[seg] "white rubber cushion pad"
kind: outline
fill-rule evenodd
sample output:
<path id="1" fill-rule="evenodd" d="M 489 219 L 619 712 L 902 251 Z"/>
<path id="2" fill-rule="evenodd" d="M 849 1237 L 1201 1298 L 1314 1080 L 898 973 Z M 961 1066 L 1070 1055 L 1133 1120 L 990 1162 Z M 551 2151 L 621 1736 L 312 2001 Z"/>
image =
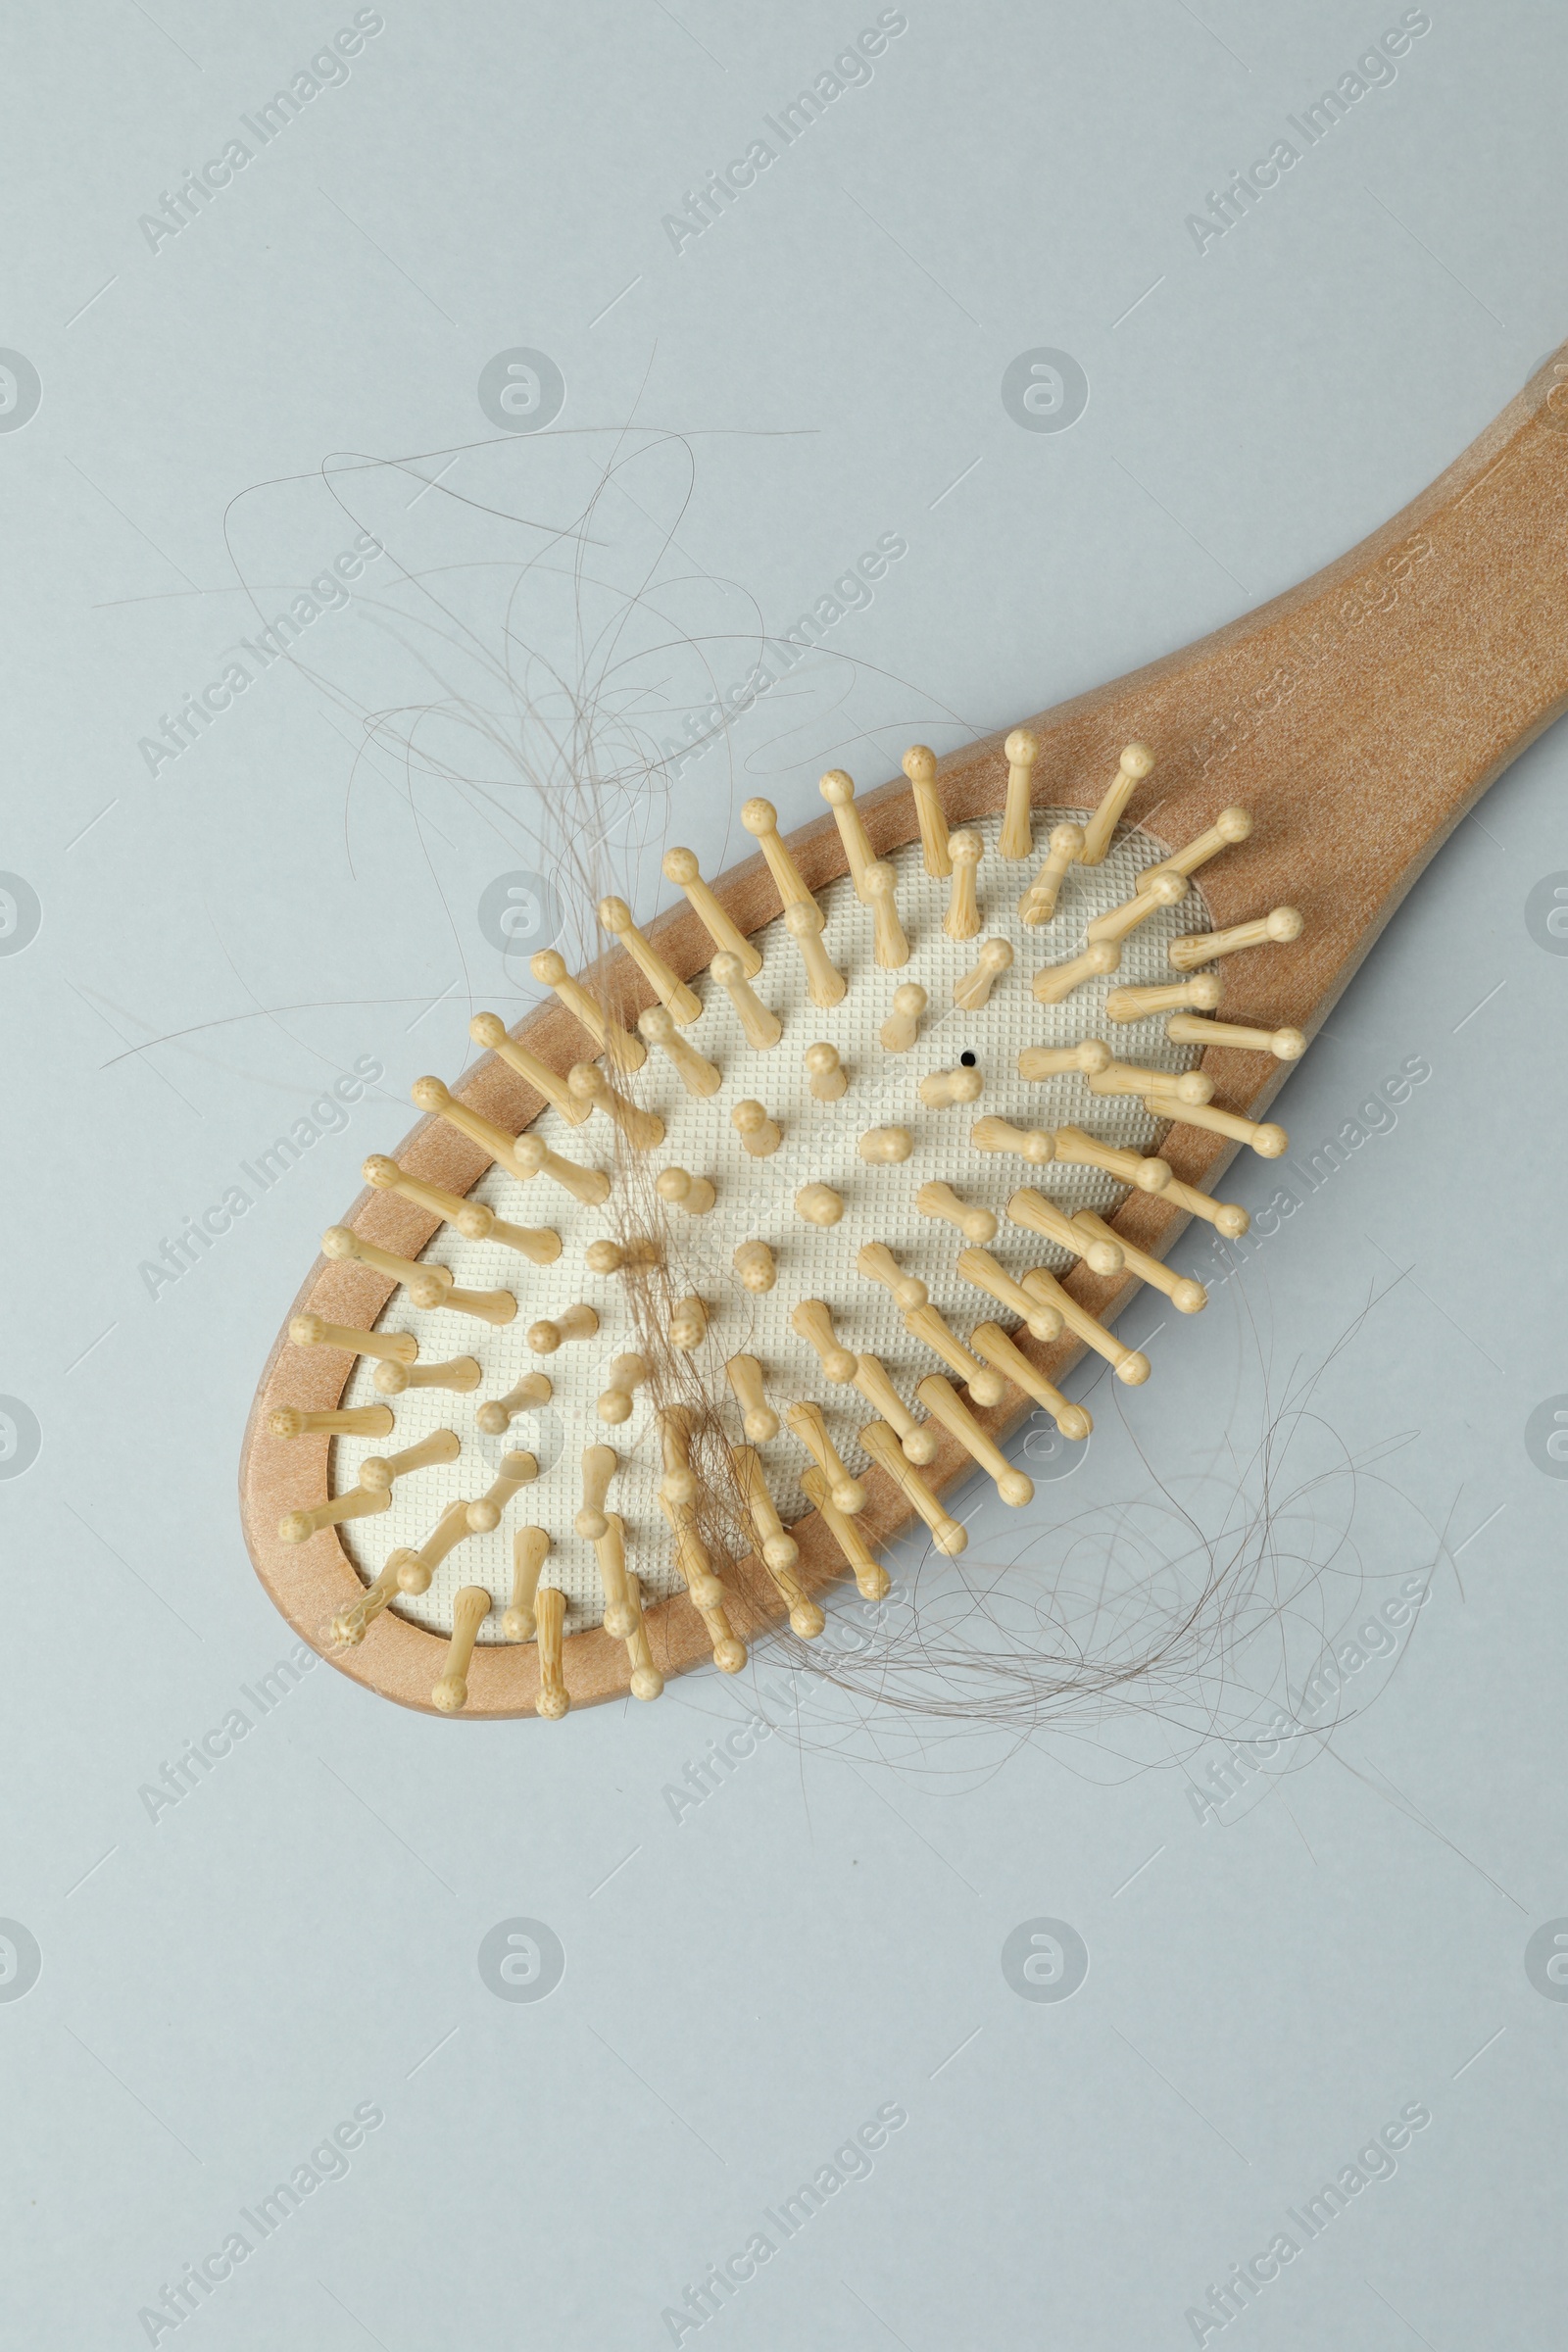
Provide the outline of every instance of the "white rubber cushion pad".
<path id="1" fill-rule="evenodd" d="M 1005 1221 L 1006 1199 L 1027 1183 L 1067 1209 L 1109 1210 L 1125 1192 L 1101 1171 L 982 1153 L 968 1140 L 976 1118 L 995 1114 L 1026 1129 L 1077 1124 L 1105 1144 L 1149 1152 L 1163 1131 L 1136 1098 L 1097 1098 L 1077 1073 L 1030 1084 L 1016 1070 L 1021 1048 L 1104 1038 L 1118 1058 L 1181 1072 L 1199 1056 L 1166 1041 L 1163 1018 L 1108 1025 L 1102 1008 L 1111 988 L 1176 979 L 1164 953 L 1171 937 L 1211 927 L 1199 888 L 1143 924 L 1124 942 L 1121 968 L 1044 1007 L 1030 994 L 1035 971 L 1080 953 L 1090 919 L 1134 896 L 1137 875 L 1168 851 L 1141 830 L 1123 831 L 1099 868 L 1071 867 L 1052 923 L 1028 930 L 1017 921 L 1016 904 L 1045 857 L 1050 827 L 1074 811 L 1035 810 L 1033 860 L 1004 864 L 996 855 L 997 817 L 978 824 L 988 848 L 979 869 L 980 934 L 960 944 L 941 930 L 950 885 L 926 876 L 918 841 L 892 855 L 910 961 L 895 972 L 875 966 L 873 917 L 845 876 L 820 894 L 826 949 L 850 985 L 838 1007 L 812 1006 L 799 951 L 779 920 L 753 937 L 765 961 L 754 990 L 784 1023 L 781 1043 L 765 1053 L 750 1047 L 727 997 L 706 972 L 693 983 L 706 1010 L 682 1035 L 724 1073 L 711 1098 L 692 1098 L 662 1052 L 617 1086 L 666 1121 L 665 1141 L 643 1158 L 650 1177 L 670 1164 L 713 1180 L 718 1200 L 706 1217 L 667 1214 L 675 1296 L 696 1292 L 710 1321 L 695 1366 L 739 1440 L 739 1418 L 722 1367 L 738 1351 L 760 1358 L 773 1408 L 814 1399 L 850 1471 L 866 1463 L 857 1431 L 876 1415 L 855 1388 L 827 1383 L 812 1348 L 790 1329 L 790 1310 L 805 1298 L 827 1300 L 844 1346 L 876 1354 L 910 1406 L 916 1381 L 944 1365 L 906 1333 L 894 1298 L 855 1269 L 862 1243 L 885 1241 L 963 1340 L 978 1320 L 1014 1321 L 956 1273 L 962 1235 L 912 1207 L 920 1184 L 941 1179 L 1000 1220 L 992 1251 L 1010 1274 L 1070 1262 L 1060 1250 Z M 419 1546 L 452 1499 L 481 1494 L 508 1449 L 534 1451 L 542 1476 L 513 1498 L 497 1532 L 467 1537 L 438 1569 L 427 1592 L 396 1604 L 412 1621 L 448 1634 L 455 1592 L 477 1583 L 504 1608 L 510 1595 L 513 1529 L 537 1523 L 554 1538 L 544 1579 L 566 1593 L 568 1633 L 598 1625 L 603 1603 L 593 1544 L 573 1532 L 583 1446 L 607 1442 L 622 1459 L 606 1504 L 625 1521 L 628 1562 L 652 1599 L 680 1590 L 668 1528 L 655 1498 L 662 1459 L 645 1388 L 627 1423 L 608 1428 L 595 1412 L 612 1356 L 638 1346 L 620 1277 L 589 1273 L 585 1246 L 615 1232 L 614 1201 L 587 1208 L 543 1175 L 524 1183 L 493 1166 L 473 1190 L 505 1219 L 561 1232 L 562 1256 L 543 1269 L 498 1244 L 468 1242 L 443 1224 L 425 1252 L 466 1288 L 514 1290 L 520 1311 L 505 1328 L 441 1309 L 417 1310 L 399 1288 L 380 1322 L 417 1335 L 422 1362 L 470 1353 L 485 1367 L 482 1387 L 468 1395 L 422 1388 L 394 1399 L 395 1435 L 334 1441 L 332 1491 L 355 1486 L 361 1463 L 450 1426 L 463 1439 L 460 1457 L 399 1479 L 389 1512 L 342 1529 L 349 1554 L 368 1582 L 395 1546 Z M 548 1109 L 530 1130 L 566 1158 L 615 1171 L 626 1151 L 602 1113 L 575 1129 Z M 798 1481 L 809 1458 L 786 1427 L 760 1452 L 785 1525 L 810 1509 Z M 474 1411 L 536 1369 L 554 1382 L 553 1403 L 515 1418 L 503 1438 L 480 1433 Z M 956 1009 L 952 990 L 990 936 L 1011 944 L 1015 960 L 978 1013 Z M 598 1337 L 538 1357 L 526 1346 L 527 1327 L 582 1299 L 599 1311 Z M 978 1102 L 931 1111 L 916 1096 L 922 1075 L 957 1065 L 968 1051 L 985 1079 Z M 897 987 L 914 981 L 930 998 L 915 1048 L 888 1055 L 877 1037 Z M 749 1157 L 729 1121 L 734 1103 L 758 1099 L 784 1130 L 780 1151 L 764 1160 Z M 803 1054 L 817 1040 L 837 1046 L 850 1086 L 832 1104 L 811 1098 Z M 737 1243 L 762 1239 L 777 1258 L 777 1287 L 760 1297 L 745 1292 L 731 1264 Z M 864 1130 L 905 1125 L 915 1145 L 905 1164 L 868 1167 L 856 1149 Z M 796 1191 L 818 1180 L 844 1195 L 844 1218 L 826 1230 L 804 1222 L 793 1206 Z M 379 1402 L 370 1360 L 357 1360 L 344 1403 Z M 496 1612 L 478 1639 L 502 1639 Z"/>

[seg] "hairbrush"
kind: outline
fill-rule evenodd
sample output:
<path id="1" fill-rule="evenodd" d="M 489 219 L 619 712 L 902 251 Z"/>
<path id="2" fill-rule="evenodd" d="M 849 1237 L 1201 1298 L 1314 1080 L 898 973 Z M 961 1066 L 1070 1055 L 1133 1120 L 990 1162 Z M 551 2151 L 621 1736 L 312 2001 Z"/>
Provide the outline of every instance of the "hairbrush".
<path id="1" fill-rule="evenodd" d="M 784 1620 L 808 1642 L 822 1629 L 821 1592 L 848 1572 L 867 1597 L 887 1590 L 877 1550 L 916 1514 L 949 1558 L 966 1542 L 943 1495 L 977 1467 L 1010 1505 L 1033 1492 L 1001 1442 L 1038 1408 L 1078 1444 L 1091 1420 L 1059 1384 L 1087 1348 L 1134 1391 L 1152 1369 L 1112 1328 L 1141 1284 L 1157 1285 L 1179 1315 L 1202 1311 L 1203 1287 L 1163 1262 L 1189 1218 L 1239 1238 L 1249 1219 L 1214 1191 L 1236 1152 L 1284 1152 L 1272 1101 L 1396 905 L 1482 792 L 1568 701 L 1568 357 L 1555 359 L 1429 490 L 1350 553 L 1269 605 L 1164 660 L 946 759 L 911 748 L 901 778 L 863 796 L 840 769 L 822 777 L 823 814 L 786 840 L 766 800 L 742 810 L 759 854 L 711 882 L 680 847 L 662 860 L 682 903 L 643 927 L 622 899 L 600 902 L 609 952 L 579 976 L 549 949 L 532 959 L 547 998 L 514 1030 L 485 1012 L 470 1027 L 485 1055 L 454 1085 L 417 1080 L 421 1125 L 365 1168 L 368 1187 L 325 1240 L 262 1375 L 240 1471 L 244 1531 L 259 1575 L 287 1620 L 347 1674 L 414 1708 L 473 1716 L 544 1714 L 625 1693 L 652 1700 L 668 1675 L 708 1660 L 733 1673 L 757 1632 Z"/>

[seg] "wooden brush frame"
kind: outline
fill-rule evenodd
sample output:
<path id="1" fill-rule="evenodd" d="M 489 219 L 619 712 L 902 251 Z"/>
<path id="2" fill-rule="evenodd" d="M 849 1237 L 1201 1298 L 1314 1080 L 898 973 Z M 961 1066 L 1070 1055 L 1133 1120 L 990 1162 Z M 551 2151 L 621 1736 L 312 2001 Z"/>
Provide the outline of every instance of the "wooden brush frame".
<path id="1" fill-rule="evenodd" d="M 1273 602 L 1179 653 L 1026 721 L 1039 746 L 1030 776 L 1032 806 L 1094 810 L 1131 741 L 1152 749 L 1153 771 L 1134 792 L 1124 817 L 1178 850 L 1239 801 L 1254 815 L 1253 834 L 1202 868 L 1201 895 L 1218 929 L 1289 904 L 1306 916 L 1300 939 L 1234 958 L 1234 1001 L 1256 1028 L 1315 1033 L 1422 868 L 1506 764 L 1568 707 L 1568 346 L 1436 482 L 1355 549 Z M 428 1714 L 448 1640 L 385 1610 L 357 1648 L 328 1647 L 323 1628 L 366 1590 L 332 1528 L 293 1545 L 278 1538 L 279 1520 L 326 1494 L 330 1434 L 274 1439 L 272 1410 L 336 1408 L 355 1360 L 335 1349 L 290 1348 L 285 1319 L 248 1421 L 240 1471 L 242 1522 L 258 1576 L 288 1622 L 350 1678 Z M 535 1713 L 540 1684 L 535 1643 L 479 1644 L 466 1667 L 467 1720 Z M 936 764 L 946 822 L 955 830 L 1004 808 L 1009 776 L 1004 730 Z M 373 1267 L 320 1258 L 289 1311 L 372 1328 L 396 1285 Z M 443 1119 L 427 1116 L 394 1154 L 409 1173 L 465 1197 L 492 1162 Z M 565 1641 L 565 1674 L 573 1708 L 625 1694 L 633 1670 L 625 1642 L 596 1628 Z M 342 1223 L 386 1251 L 416 1259 L 440 1220 L 395 1193 L 367 1189 Z M 544 1099 L 493 1052 L 462 1083 L 460 1101 L 516 1134 L 545 1108 Z M 652 1654 L 667 1674 L 707 1660 L 710 1637 L 692 1600 L 682 1593 L 645 1610 Z M 1259 1119 L 1290 1071 L 1270 1054 L 1209 1051 L 1201 1064 L 1230 1101 Z M 875 857 L 918 838 L 916 796 L 903 777 L 855 802 Z M 760 854 L 710 887 L 743 936 L 778 918 L 778 892 Z M 681 982 L 711 963 L 714 941 L 689 905 L 647 925 L 648 944 Z M 1180 1181 L 1210 1193 L 1238 1147 L 1221 1137 L 1179 1124 L 1156 1147 Z M 552 999 L 511 1033 L 560 1078 L 584 1057 L 583 1029 Z M 1188 1219 L 1163 1196 L 1132 1191 L 1109 1221 L 1117 1236 L 1162 1258 Z M 841 829 L 829 809 L 789 838 L 786 849 L 813 893 L 849 870 Z M 657 997 L 626 955 L 614 949 L 580 979 L 629 1026 Z M 815 1512 L 793 1525 L 802 1585 L 816 1592 L 845 1577 L 840 1549 Z M 885 1472 L 871 1466 L 858 1531 L 875 1548 L 896 1534 L 910 1514 Z M 778 1622 L 785 1612 L 773 1580 L 749 1558 L 727 1572 L 746 1628 Z M 1126 1275 L 1101 1280 L 1080 1264 L 1064 1280 L 1074 1299 L 1109 1324 L 1140 1286 Z M 1014 1344 L 1057 1387 L 1083 1350 L 1070 1337 L 1045 1347 L 1020 1328 Z M 944 1430 L 925 1479 L 936 1492 L 972 1469 L 969 1453 Z M 999 1440 L 1035 1408 L 1018 1393 L 975 1419 Z"/>

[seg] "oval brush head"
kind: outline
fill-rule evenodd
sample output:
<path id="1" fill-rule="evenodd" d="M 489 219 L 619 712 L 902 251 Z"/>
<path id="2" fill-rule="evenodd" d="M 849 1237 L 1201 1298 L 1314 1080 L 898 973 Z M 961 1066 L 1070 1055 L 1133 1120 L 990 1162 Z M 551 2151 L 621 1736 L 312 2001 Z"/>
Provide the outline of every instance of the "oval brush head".
<path id="1" fill-rule="evenodd" d="M 950 874 L 931 877 L 918 828 L 871 854 L 848 776 L 830 778 L 847 871 L 808 890 L 764 803 L 750 812 L 767 846 L 772 919 L 742 931 L 705 884 L 700 902 L 711 961 L 678 982 L 696 1011 L 680 1031 L 663 1004 L 634 1017 L 622 992 L 596 1022 L 574 988 L 565 1086 L 486 1013 L 472 1032 L 545 1100 L 525 1129 L 434 1081 L 416 1083 L 432 1124 L 398 1154 L 366 1163 L 372 1190 L 349 1226 L 331 1229 L 322 1282 L 381 1278 L 373 1304 L 354 1303 L 375 1348 L 417 1343 L 412 1361 L 346 1355 L 329 1453 L 304 1469 L 361 1589 L 327 1612 L 326 1647 L 360 1670 L 407 1627 L 433 1635 L 414 1700 L 445 1713 L 497 1711 L 483 1675 L 497 1650 L 527 1673 L 525 1703 L 658 1691 L 675 1664 L 664 1620 L 684 1610 L 724 1671 L 744 1661 L 744 1634 L 779 1615 L 808 1641 L 824 1622 L 811 1588 L 845 1570 L 880 1590 L 873 1548 L 912 1509 L 951 1557 L 966 1543 L 939 1493 L 961 1466 L 979 1464 L 1012 1504 L 1033 1491 L 997 1449 L 997 1431 L 1044 1399 L 1072 1443 L 1091 1423 L 1019 1349 L 1062 1340 L 1064 1313 L 1023 1287 L 1087 1269 L 1121 1278 L 1127 1252 L 1093 1212 L 1113 1212 L 1132 1185 L 1177 1181 L 1155 1152 L 1182 1090 L 1208 1103 L 1195 1041 L 1168 1036 L 1162 988 L 1182 1006 L 1219 1002 L 1213 983 L 1172 983 L 1171 948 L 1206 925 L 1195 858 L 1186 873 L 1158 838 L 1122 825 L 1093 866 L 1067 861 L 1043 919 L 1034 884 L 1067 814 L 1020 807 L 1013 760 L 1012 858 L 1001 855 L 1006 818 L 979 817 L 950 838 Z M 1043 1005 L 1031 984 L 1110 926 L 1114 945 Z M 539 1591 L 560 1592 L 562 1659 L 539 1658 Z M 1128 1379 L 1145 1366 L 1084 1308 L 1072 1306 Z M 637 1031 L 656 1049 L 634 1072 L 598 1041 Z M 464 1192 L 433 1181 L 431 1153 L 460 1181 L 481 1152 L 489 1162 Z M 363 1414 L 385 1401 L 395 1387 L 396 1444 Z M 1142 756 L 1112 770 L 1110 799 L 1150 768 Z M 393 1218 L 409 1254 L 368 1238 Z M 675 976 L 645 941 L 661 986 L 672 999 Z M 1136 1252 L 1144 1278 L 1171 1282 L 1159 1260 Z M 277 1367 L 284 1384 L 308 1352 L 293 1348 Z"/>

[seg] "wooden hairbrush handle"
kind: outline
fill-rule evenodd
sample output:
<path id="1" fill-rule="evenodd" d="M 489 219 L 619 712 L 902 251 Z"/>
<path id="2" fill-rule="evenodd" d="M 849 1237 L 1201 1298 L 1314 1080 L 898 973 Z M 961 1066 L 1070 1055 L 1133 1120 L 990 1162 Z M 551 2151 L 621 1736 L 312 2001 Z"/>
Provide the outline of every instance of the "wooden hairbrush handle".
<path id="1" fill-rule="evenodd" d="M 1218 929 L 1284 902 L 1307 916 L 1300 944 L 1248 972 L 1250 1005 L 1291 1004 L 1272 1023 L 1312 1032 L 1436 849 L 1508 763 L 1568 707 L 1568 344 L 1435 483 L 1352 550 L 1273 601 L 1177 653 L 1027 721 L 1040 746 L 1032 776 L 1036 805 L 1075 805 L 1084 773 L 1111 776 L 1121 744 L 1136 735 L 1155 750 L 1154 773 L 1133 794 L 1126 816 L 1178 843 L 1203 832 L 1229 804 L 1243 800 L 1254 817 L 1252 836 L 1204 868 L 1201 886 Z M 939 764 L 951 820 L 999 806 L 1006 766 L 999 737 Z"/>

